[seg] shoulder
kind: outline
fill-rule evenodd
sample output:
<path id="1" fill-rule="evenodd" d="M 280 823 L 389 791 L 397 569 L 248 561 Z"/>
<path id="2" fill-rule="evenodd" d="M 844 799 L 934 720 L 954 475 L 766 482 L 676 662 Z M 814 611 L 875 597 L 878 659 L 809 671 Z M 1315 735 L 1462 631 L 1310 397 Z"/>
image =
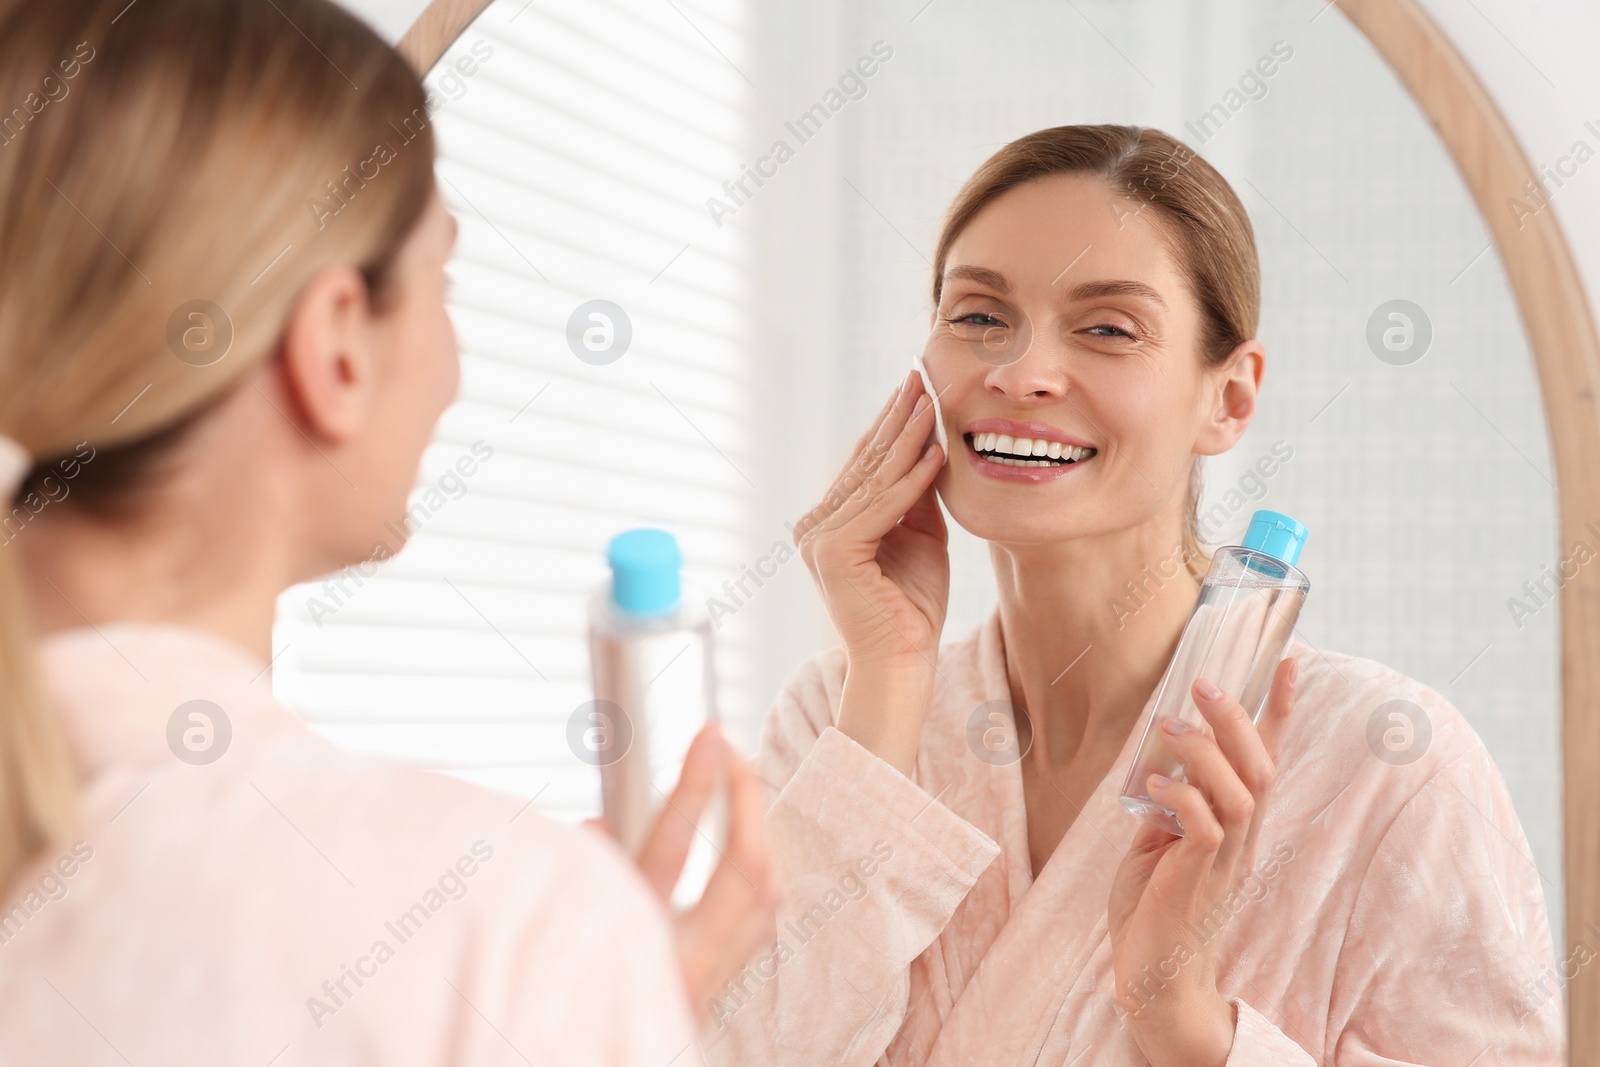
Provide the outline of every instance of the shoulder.
<path id="1" fill-rule="evenodd" d="M 1283 759 L 1303 759 L 1320 753 L 1325 759 L 1332 751 L 1354 762 L 1392 768 L 1417 767 L 1420 773 L 1431 773 L 1470 751 L 1483 751 L 1482 741 L 1458 709 L 1438 691 L 1392 667 L 1372 659 L 1314 647 L 1296 638 L 1285 652 L 1299 662 L 1296 705 L 1284 735 Z"/>
<path id="2" fill-rule="evenodd" d="M 836 721 L 844 683 L 848 668 L 848 658 L 843 646 L 835 645 L 798 664 L 784 679 L 768 718 L 769 723 L 775 720 L 805 724 L 816 735 Z M 964 636 L 942 643 L 937 661 L 938 689 L 940 694 L 953 685 L 962 688 L 979 673 L 980 648 L 985 630 L 994 624 L 991 618 Z"/>
<path id="3" fill-rule="evenodd" d="M 306 835 L 341 866 L 383 924 L 366 923 L 374 935 L 408 953 L 406 968 L 436 968 L 471 995 L 473 1009 L 495 1019 L 517 1046 L 608 1049 L 618 1062 L 680 1048 L 692 1038 L 691 1011 L 678 968 L 672 928 L 665 909 L 627 855 L 603 832 L 545 817 L 519 797 L 499 794 L 451 777 L 384 761 L 352 758 L 329 770 L 323 802 L 343 804 L 306 824 Z M 615 1010 L 634 1020 L 635 1033 L 608 1031 L 604 1017 Z M 461 1006 L 445 996 L 443 1010 L 466 1019 Z M 428 946 L 410 954 L 412 942 Z"/>
<path id="4" fill-rule="evenodd" d="M 350 853 L 380 859 L 399 847 L 441 848 L 450 853 L 468 853 L 479 840 L 507 867 L 525 867 L 518 880 L 531 890 L 530 880 L 550 882 L 549 891 L 558 891 L 557 882 L 583 882 L 590 871 L 600 871 L 605 878 L 636 876 L 613 843 L 592 831 L 543 816 L 521 797 L 494 791 L 450 775 L 379 756 L 347 751 L 309 732 L 286 736 L 280 746 L 255 750 L 240 771 L 281 807 L 293 806 L 304 814 L 304 822 Z"/>
<path id="5" fill-rule="evenodd" d="M 207 768 L 178 765 L 156 776 L 137 803 L 150 809 L 146 825 L 162 827 L 159 840 L 121 838 L 130 849 L 169 852 L 175 865 L 193 868 L 204 857 L 194 877 L 217 892 L 244 880 L 253 888 L 235 896 L 241 921 L 255 910 L 298 906 L 354 886 L 378 905 L 379 914 L 399 915 L 420 900 L 445 920 L 428 924 L 447 927 L 476 914 L 493 913 L 509 933 L 544 914 L 561 914 L 580 925 L 590 917 L 619 925 L 660 923 L 648 886 L 615 844 L 597 832 L 542 816 L 523 798 L 490 790 L 441 772 L 341 748 L 284 712 L 275 723 Z"/>
<path id="6" fill-rule="evenodd" d="M 1451 1019 L 1430 1010 L 1442 1002 L 1465 1017 L 1509 1019 L 1508 1005 L 1518 1009 L 1516 1042 L 1557 1041 L 1549 1013 L 1524 1029 L 1529 1009 L 1520 999 L 1535 983 L 1520 979 L 1548 973 L 1554 954 L 1543 887 L 1509 792 L 1487 748 L 1458 709 L 1435 689 L 1375 660 L 1315 649 L 1297 640 L 1289 650 L 1301 664 L 1301 689 L 1280 755 L 1279 774 L 1261 839 L 1288 868 L 1285 901 L 1277 919 L 1267 912 L 1253 934 L 1337 955 L 1335 989 L 1322 995 L 1333 1019 L 1411 1003 L 1425 1006 L 1419 1017 Z M 1429 959 L 1425 973 L 1393 963 Z M 1445 1028 L 1428 1032 L 1446 1041 Z"/>
<path id="7" fill-rule="evenodd" d="M 771 788 L 781 788 L 825 730 L 836 724 L 849 662 L 843 646 L 833 646 L 798 664 L 783 681 L 763 724 L 758 769 Z M 970 706 L 969 694 L 983 689 L 979 667 L 985 631 L 995 625 L 992 618 L 963 637 L 943 643 L 936 663 L 938 676 L 926 731 L 943 728 L 942 707 Z"/>
<path id="8" fill-rule="evenodd" d="M 1522 835 L 1501 776 L 1483 742 L 1457 707 L 1435 689 L 1377 660 L 1316 648 L 1296 638 L 1286 652 L 1299 662 L 1296 703 L 1281 738 L 1274 805 L 1279 819 L 1306 833 L 1331 833 L 1345 839 L 1340 847 L 1348 862 L 1363 852 L 1369 857 L 1396 826 L 1431 818 L 1459 808 L 1488 806 L 1496 812 L 1495 822 L 1518 838 Z"/>

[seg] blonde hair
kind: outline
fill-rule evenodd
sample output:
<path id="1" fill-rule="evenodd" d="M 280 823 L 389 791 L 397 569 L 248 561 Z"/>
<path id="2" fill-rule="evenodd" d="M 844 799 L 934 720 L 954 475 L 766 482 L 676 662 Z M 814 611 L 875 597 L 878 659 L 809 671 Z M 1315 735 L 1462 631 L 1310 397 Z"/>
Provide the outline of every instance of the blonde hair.
<path id="1" fill-rule="evenodd" d="M 132 5 L 125 0 L 0 0 L 0 387 L 0 432 L 18 440 L 38 461 L 4 520 L 24 537 L 31 509 L 20 507 L 60 463 L 82 464 L 72 489 L 88 505 L 148 497 L 156 460 L 201 415 L 275 352 L 295 297 L 316 273 L 341 265 L 360 268 L 380 309 L 390 301 L 392 264 L 433 194 L 434 142 L 421 81 L 397 53 L 357 18 L 327 0 L 163 0 Z M 20 559 L 0 545 L 0 887 L 41 847 L 66 836 L 74 820 L 77 783 L 66 734 L 41 685 Z"/>
<path id="2" fill-rule="evenodd" d="M 962 187 L 946 215 L 937 245 L 932 284 L 934 304 L 940 301 L 945 264 L 951 245 L 982 208 L 1011 188 L 1057 174 L 1082 174 L 1103 178 L 1128 196 L 1151 207 L 1198 304 L 1202 317 L 1201 358 L 1212 367 L 1223 362 L 1237 345 L 1256 336 L 1260 311 L 1260 268 L 1250 218 L 1230 185 L 1210 164 L 1176 138 L 1154 128 L 1114 125 L 1070 125 L 1040 130 L 1008 144 L 988 159 Z M 1204 481 L 1199 460 L 1192 468 L 1185 510 L 1182 555 L 1192 575 L 1203 576 L 1210 564 L 1198 535 L 1198 504 Z"/>

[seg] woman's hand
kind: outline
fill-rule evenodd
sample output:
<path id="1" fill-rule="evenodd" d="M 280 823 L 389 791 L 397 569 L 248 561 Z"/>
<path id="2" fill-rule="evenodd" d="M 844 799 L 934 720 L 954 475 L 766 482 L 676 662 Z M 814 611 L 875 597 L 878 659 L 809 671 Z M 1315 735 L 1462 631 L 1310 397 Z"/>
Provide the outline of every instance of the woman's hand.
<path id="1" fill-rule="evenodd" d="M 846 652 L 849 663 L 837 728 L 909 774 L 932 691 L 938 645 L 947 607 L 949 586 L 948 535 L 933 486 L 945 455 L 931 439 L 934 415 L 920 376 L 913 372 L 905 379 L 872 425 L 857 441 L 851 457 L 823 501 L 794 526 L 794 538 L 816 584 Z"/>
<path id="2" fill-rule="evenodd" d="M 1181 838 L 1149 825 L 1141 825 L 1114 881 L 1108 908 L 1117 998 L 1141 1051 L 1154 1067 L 1223 1067 L 1231 1050 L 1235 1027 L 1234 1010 L 1216 988 L 1216 935 L 1251 898 L 1233 895 L 1254 872 L 1256 840 L 1273 780 L 1282 727 L 1292 709 L 1297 664 L 1286 658 L 1278 666 L 1258 732 L 1239 703 L 1221 694 L 1213 700 L 1202 692 L 1206 679 L 1197 679 L 1192 692 L 1210 731 L 1193 727 L 1175 732 L 1163 725 L 1162 739 L 1185 768 L 1186 783 L 1150 776 L 1150 797 L 1175 812 L 1187 835 Z"/>
<path id="3" fill-rule="evenodd" d="M 666 907 L 693 843 L 700 818 L 722 779 L 727 781 L 727 829 L 725 850 L 699 901 L 689 911 L 673 916 L 681 971 L 700 1025 L 707 1023 L 712 1002 L 759 950 L 775 941 L 775 918 L 782 890 L 769 862 L 763 835 L 766 802 L 760 780 L 712 724 L 700 731 L 688 750 L 678 784 L 661 811 L 638 857 L 638 867 Z"/>

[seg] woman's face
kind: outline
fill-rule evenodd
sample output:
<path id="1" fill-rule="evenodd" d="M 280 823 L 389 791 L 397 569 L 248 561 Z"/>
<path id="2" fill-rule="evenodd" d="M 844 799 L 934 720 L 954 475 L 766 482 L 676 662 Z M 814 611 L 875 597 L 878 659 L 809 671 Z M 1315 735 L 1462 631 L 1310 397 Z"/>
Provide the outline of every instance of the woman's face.
<path id="1" fill-rule="evenodd" d="M 994 542 L 1034 544 L 1113 534 L 1152 523 L 1178 538 L 1193 456 L 1225 451 L 1244 430 L 1236 389 L 1225 406 L 1223 385 L 1228 373 L 1205 369 L 1199 346 L 1201 314 L 1165 242 L 1156 210 L 1122 195 L 1102 179 L 1063 174 L 1015 187 L 986 205 L 953 242 L 945 263 L 941 298 L 924 353 L 929 376 L 941 399 L 951 455 L 936 484 L 953 518 L 974 535 Z M 1031 459 L 1007 458 L 1026 450 Z M 1233 417 L 1217 419 L 1227 406 Z"/>

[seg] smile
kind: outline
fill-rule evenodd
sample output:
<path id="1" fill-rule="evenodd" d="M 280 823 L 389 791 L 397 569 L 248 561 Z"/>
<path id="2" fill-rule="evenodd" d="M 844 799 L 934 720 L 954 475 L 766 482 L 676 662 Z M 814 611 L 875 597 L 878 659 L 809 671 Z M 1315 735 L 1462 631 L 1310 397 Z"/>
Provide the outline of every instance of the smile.
<path id="1" fill-rule="evenodd" d="M 1098 453 L 1093 447 L 1082 447 L 1036 438 L 1014 437 L 993 432 L 982 432 L 963 435 L 971 451 L 984 462 L 998 465 L 1021 467 L 1063 467 L 1083 462 Z"/>

